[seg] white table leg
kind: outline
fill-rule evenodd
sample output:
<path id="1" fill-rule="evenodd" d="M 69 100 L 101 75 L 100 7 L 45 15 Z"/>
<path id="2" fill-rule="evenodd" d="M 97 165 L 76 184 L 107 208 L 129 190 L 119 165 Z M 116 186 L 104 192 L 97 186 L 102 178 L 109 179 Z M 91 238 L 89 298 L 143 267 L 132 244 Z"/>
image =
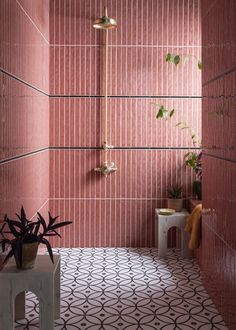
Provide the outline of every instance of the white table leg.
<path id="1" fill-rule="evenodd" d="M 5 281 L 0 284 L 0 294 L 1 292 L 0 301 L 0 329 L 9 330 L 14 330 L 14 316 L 15 308 L 14 299 L 12 295 L 11 284 L 12 283 L 8 282 Z"/>
<path id="2" fill-rule="evenodd" d="M 166 231 L 165 225 L 162 225 L 159 221 L 158 228 L 159 226 L 158 239 L 158 254 L 159 258 L 164 258 L 166 257 L 167 249 L 167 229 Z"/>
<path id="3" fill-rule="evenodd" d="M 54 289 L 53 276 L 50 280 L 44 281 L 41 284 L 43 287 L 40 292 L 39 307 L 40 313 L 39 311 L 40 330 L 53 330 L 54 328 Z"/>

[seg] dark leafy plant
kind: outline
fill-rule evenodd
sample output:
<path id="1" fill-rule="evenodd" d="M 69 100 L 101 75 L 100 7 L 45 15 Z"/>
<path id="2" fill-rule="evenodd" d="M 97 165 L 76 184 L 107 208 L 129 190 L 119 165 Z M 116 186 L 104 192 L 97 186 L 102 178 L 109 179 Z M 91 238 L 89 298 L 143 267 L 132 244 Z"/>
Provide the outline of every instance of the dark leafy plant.
<path id="1" fill-rule="evenodd" d="M 182 197 L 182 192 L 183 188 L 182 185 L 176 184 L 174 185 L 173 185 L 167 189 L 168 194 L 168 198 L 173 199 L 181 199 Z"/>
<path id="2" fill-rule="evenodd" d="M 46 237 L 55 236 L 62 236 L 56 231 L 60 228 L 73 222 L 67 221 L 56 223 L 58 217 L 52 217 L 49 211 L 48 213 L 49 217 L 47 224 L 41 213 L 37 212 L 37 221 L 31 221 L 27 219 L 23 206 L 22 205 L 20 215 L 16 214 L 18 220 L 12 220 L 5 216 L 3 225 L 0 230 L 0 234 L 2 238 L 0 242 L 3 251 L 4 253 L 7 245 L 10 245 L 10 250 L 6 256 L 3 263 L 13 256 L 15 257 L 17 265 L 22 265 L 22 245 L 25 244 L 37 242 L 46 245 L 48 252 L 52 262 L 54 262 L 53 257 L 52 249 L 50 243 Z M 13 240 L 6 237 L 7 233 L 13 236 Z"/>
<path id="3" fill-rule="evenodd" d="M 192 168 L 196 175 L 201 181 L 202 177 L 202 162 L 201 158 L 202 156 L 202 152 L 198 153 L 193 151 L 185 154 L 184 159 L 185 157 L 185 162 L 186 166 L 188 166 Z"/>

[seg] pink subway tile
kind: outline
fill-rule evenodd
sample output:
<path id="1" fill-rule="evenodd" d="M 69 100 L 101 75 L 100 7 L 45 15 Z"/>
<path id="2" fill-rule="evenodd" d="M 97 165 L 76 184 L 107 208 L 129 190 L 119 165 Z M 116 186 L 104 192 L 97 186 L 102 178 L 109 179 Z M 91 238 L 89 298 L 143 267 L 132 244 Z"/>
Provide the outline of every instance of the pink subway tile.
<path id="1" fill-rule="evenodd" d="M 0 139 L 1 151 L 0 158 L 4 159 L 34 151 L 47 147 L 49 144 L 49 129 L 48 125 L 49 119 L 49 102 L 48 97 L 19 82 L 3 73 L 0 73 L 0 80 L 2 87 L 1 95 L 2 105 L 0 112 L 1 113 L 0 132 Z"/>

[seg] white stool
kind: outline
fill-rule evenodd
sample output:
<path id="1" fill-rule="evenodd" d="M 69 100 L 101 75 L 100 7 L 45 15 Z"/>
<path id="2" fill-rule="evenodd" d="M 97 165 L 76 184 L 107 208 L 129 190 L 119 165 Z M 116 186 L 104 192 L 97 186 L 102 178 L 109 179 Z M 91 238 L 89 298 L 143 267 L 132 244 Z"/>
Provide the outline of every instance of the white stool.
<path id="1" fill-rule="evenodd" d="M 184 209 L 180 212 L 176 212 L 172 215 L 167 216 L 159 214 L 159 209 L 155 209 L 155 246 L 158 247 L 158 254 L 159 258 L 164 258 L 166 257 L 167 249 L 167 236 L 168 230 L 172 227 L 176 227 L 180 228 L 181 232 L 181 256 L 184 258 L 188 258 L 190 257 L 190 253 L 188 247 L 189 236 L 184 230 L 184 229 L 186 222 L 186 217 L 190 214 Z"/>
<path id="2" fill-rule="evenodd" d="M 14 260 L 10 260 L 2 270 L 0 273 L 0 329 L 9 330 L 14 330 L 14 319 L 21 319 L 25 317 L 25 291 L 30 291 L 37 295 L 39 299 L 39 308 L 40 330 L 53 330 L 54 326 L 54 319 L 60 318 L 60 256 L 54 254 L 54 265 L 51 261 L 48 255 L 38 255 L 33 269 L 25 270 L 17 270 Z"/>

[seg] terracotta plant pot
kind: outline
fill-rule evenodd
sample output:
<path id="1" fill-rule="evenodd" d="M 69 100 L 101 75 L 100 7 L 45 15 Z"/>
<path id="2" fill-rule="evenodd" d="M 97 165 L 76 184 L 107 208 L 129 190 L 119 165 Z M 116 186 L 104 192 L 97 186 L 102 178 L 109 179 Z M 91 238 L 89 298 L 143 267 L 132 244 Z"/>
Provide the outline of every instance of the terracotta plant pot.
<path id="1" fill-rule="evenodd" d="M 181 199 L 172 199 L 168 198 L 168 207 L 169 209 L 173 209 L 177 212 L 180 212 L 182 210 L 183 206 L 183 201 L 182 197 Z"/>
<path id="2" fill-rule="evenodd" d="M 22 245 L 22 261 L 21 266 L 15 257 L 17 268 L 20 269 L 24 269 L 22 270 L 30 269 L 34 267 L 35 260 L 36 260 L 39 243 L 38 242 L 35 242 L 31 243 L 26 243 Z"/>

